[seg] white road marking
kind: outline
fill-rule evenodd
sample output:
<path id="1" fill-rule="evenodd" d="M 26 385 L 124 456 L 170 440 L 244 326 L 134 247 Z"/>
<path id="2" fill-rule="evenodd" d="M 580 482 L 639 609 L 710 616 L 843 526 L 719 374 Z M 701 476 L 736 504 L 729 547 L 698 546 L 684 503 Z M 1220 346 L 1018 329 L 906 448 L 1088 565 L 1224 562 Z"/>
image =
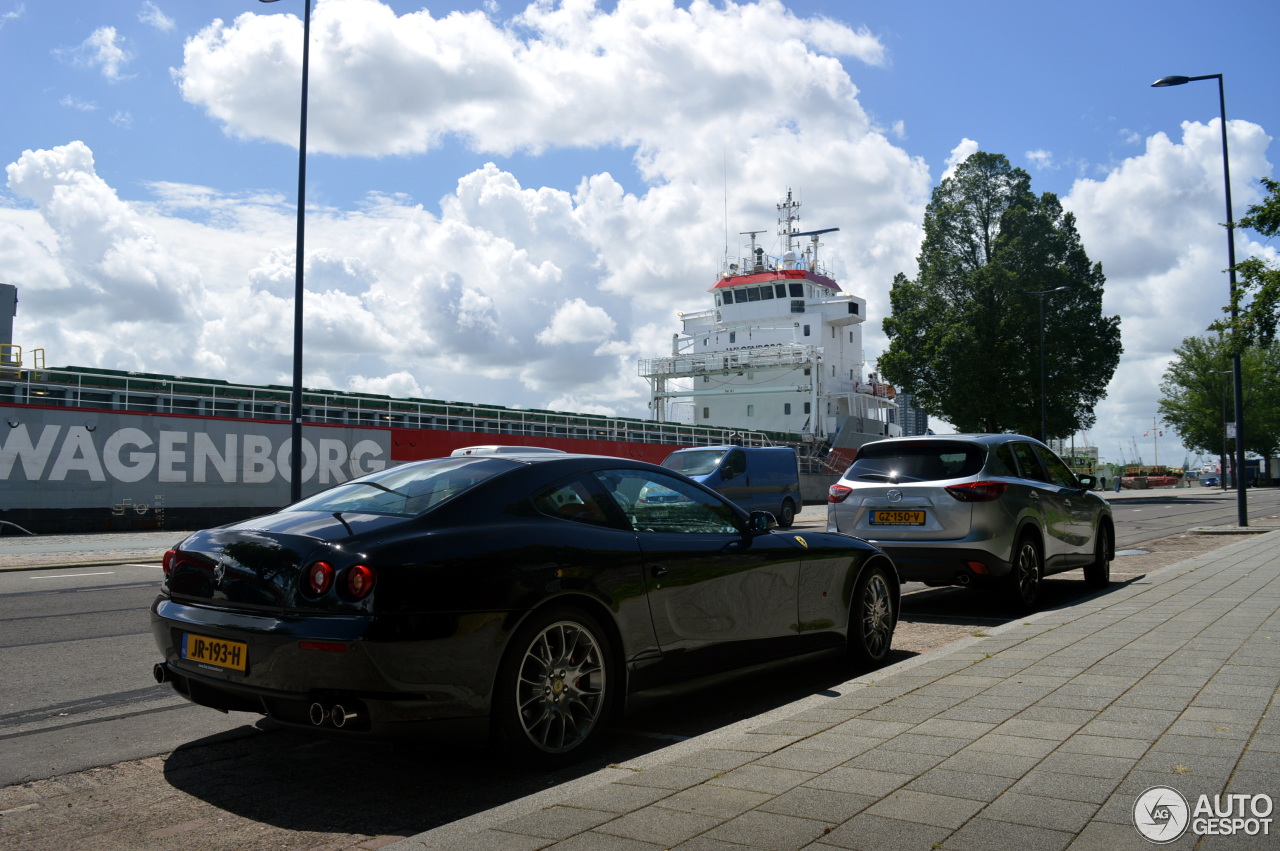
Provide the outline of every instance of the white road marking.
<path id="1" fill-rule="evenodd" d="M 114 575 L 114 571 L 108 572 L 88 573 L 76 574 L 54 575 L 40 575 L 29 577 L 33 579 L 75 578 L 104 575 Z"/>

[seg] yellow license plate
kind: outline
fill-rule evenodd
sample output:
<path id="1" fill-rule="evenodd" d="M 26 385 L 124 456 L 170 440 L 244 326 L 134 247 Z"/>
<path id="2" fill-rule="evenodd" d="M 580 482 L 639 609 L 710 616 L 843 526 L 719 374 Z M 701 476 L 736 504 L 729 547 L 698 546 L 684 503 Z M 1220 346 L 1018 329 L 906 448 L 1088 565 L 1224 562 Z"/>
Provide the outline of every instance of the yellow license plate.
<path id="1" fill-rule="evenodd" d="M 183 658 L 193 661 L 236 670 L 242 672 L 246 670 L 247 656 L 247 644 L 219 639 L 183 632 L 181 652 Z"/>
<path id="2" fill-rule="evenodd" d="M 918 510 L 872 510 L 871 515 L 871 525 L 890 526 L 925 525 L 925 512 Z"/>

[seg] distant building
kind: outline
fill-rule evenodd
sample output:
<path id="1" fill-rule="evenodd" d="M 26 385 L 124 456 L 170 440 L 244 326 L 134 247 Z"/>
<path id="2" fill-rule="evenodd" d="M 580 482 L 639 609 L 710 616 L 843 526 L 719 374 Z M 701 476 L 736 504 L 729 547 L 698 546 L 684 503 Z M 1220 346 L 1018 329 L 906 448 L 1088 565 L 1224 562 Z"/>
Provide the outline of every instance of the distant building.
<path id="1" fill-rule="evenodd" d="M 928 415 L 924 410 L 914 404 L 914 394 L 899 393 L 896 398 L 898 406 L 897 415 L 902 434 L 906 436 L 923 435 L 929 433 Z"/>

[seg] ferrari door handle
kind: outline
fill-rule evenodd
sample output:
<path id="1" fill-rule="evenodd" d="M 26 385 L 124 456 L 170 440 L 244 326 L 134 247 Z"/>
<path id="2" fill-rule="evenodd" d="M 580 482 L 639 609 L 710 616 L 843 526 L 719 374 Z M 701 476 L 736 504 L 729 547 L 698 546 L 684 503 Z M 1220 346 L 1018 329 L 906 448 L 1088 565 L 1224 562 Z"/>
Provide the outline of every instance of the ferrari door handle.
<path id="1" fill-rule="evenodd" d="M 666 576 L 669 572 L 669 568 L 664 565 L 653 565 L 651 568 L 651 576 L 656 579 Z"/>

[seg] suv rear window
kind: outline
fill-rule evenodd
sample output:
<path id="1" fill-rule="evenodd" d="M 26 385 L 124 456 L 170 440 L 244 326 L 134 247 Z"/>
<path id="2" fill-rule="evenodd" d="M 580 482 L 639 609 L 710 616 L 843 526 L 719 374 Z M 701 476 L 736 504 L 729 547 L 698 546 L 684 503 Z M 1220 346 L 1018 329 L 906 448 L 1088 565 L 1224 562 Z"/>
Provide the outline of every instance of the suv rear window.
<path id="1" fill-rule="evenodd" d="M 871 482 L 910 482 L 933 481 L 975 476 L 982 468 L 985 452 L 980 445 L 957 441 L 935 441 L 931 440 L 869 444 L 859 449 L 855 460 L 845 475 L 847 479 Z"/>

